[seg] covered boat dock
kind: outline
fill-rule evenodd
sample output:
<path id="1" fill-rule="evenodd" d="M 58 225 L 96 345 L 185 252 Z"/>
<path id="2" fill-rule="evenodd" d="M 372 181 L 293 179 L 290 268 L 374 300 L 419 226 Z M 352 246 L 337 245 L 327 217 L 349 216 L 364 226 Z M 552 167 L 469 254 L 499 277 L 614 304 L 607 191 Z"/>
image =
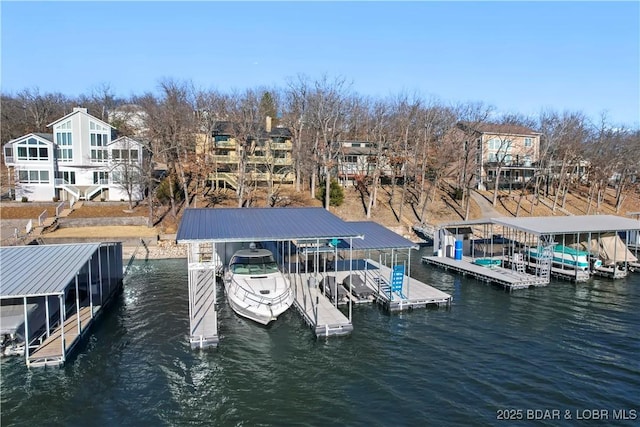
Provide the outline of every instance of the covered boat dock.
<path id="1" fill-rule="evenodd" d="M 322 208 L 221 208 L 217 209 L 186 209 L 178 230 L 177 242 L 188 245 L 190 340 L 192 348 L 216 347 L 219 341 L 217 311 L 218 300 L 216 278 L 222 275 L 225 267 L 233 253 L 256 242 L 272 252 L 294 291 L 294 305 L 317 337 L 349 334 L 352 330 L 352 304 L 377 301 L 392 311 L 425 306 L 431 304 L 450 304 L 451 296 L 410 277 L 410 251 L 417 248 L 415 244 L 380 225 L 370 222 L 346 222 Z M 339 305 L 348 305 L 347 315 L 340 309 Z M 379 260 L 369 258 L 374 251 Z"/>
<path id="2" fill-rule="evenodd" d="M 82 338 L 122 286 L 123 271 L 121 243 L 111 243 L 100 243 L 53 245 L 40 245 L 0 248 L 1 289 L 0 294 L 0 323 L 2 327 L 2 351 L 4 355 L 24 355 L 27 366 L 62 366 Z"/>
<path id="3" fill-rule="evenodd" d="M 592 274 L 618 279 L 626 276 L 630 264 L 638 260 L 626 247 L 618 235 L 624 234 L 628 237 L 630 233 L 640 231 L 640 225 L 637 221 L 613 215 L 587 215 L 581 216 L 508 218 L 502 217 L 454 223 L 441 226 L 434 243 L 434 255 L 421 258 L 424 262 L 472 275 L 483 281 L 498 283 L 509 289 L 515 289 L 548 284 L 551 276 L 576 282 L 587 281 Z M 513 276 L 510 282 L 502 276 Z M 455 245 L 455 254 L 450 250 Z M 547 283 L 540 283 L 536 280 L 543 280 Z"/>

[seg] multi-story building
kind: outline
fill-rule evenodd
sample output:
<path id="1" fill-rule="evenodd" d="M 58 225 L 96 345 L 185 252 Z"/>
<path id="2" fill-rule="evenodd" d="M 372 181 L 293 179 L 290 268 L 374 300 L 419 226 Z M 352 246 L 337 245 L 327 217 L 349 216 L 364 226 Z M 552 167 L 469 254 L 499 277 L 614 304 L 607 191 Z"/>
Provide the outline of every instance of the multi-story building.
<path id="1" fill-rule="evenodd" d="M 495 184 L 496 178 L 500 173 L 499 185 L 517 187 L 529 181 L 534 175 L 538 167 L 540 152 L 540 133 L 524 126 L 486 123 L 472 125 L 465 123 L 459 123 L 457 129 L 466 144 L 475 144 L 467 149 L 474 154 L 472 160 L 477 188 L 482 189 L 492 188 Z"/>
<path id="2" fill-rule="evenodd" d="M 211 156 L 209 162 L 212 166 L 211 179 L 217 185 L 237 188 L 241 156 L 246 154 L 245 167 L 245 182 L 261 186 L 265 185 L 270 182 L 274 183 L 291 184 L 294 180 L 291 133 L 287 128 L 279 127 L 272 127 L 270 118 L 267 118 L 265 126 L 259 128 L 256 135 L 250 137 L 251 143 L 247 146 L 240 144 L 236 137 L 238 133 L 235 128 L 233 123 L 226 121 L 219 122 L 213 131 L 210 143 L 202 145 L 201 151 L 210 152 Z"/>
<path id="3" fill-rule="evenodd" d="M 25 199 L 31 201 L 74 200 L 90 200 L 96 198 L 115 201 L 127 200 L 131 191 L 133 200 L 141 200 L 143 196 L 143 186 L 139 178 L 144 156 L 144 149 L 140 143 L 128 137 L 113 139 L 114 127 L 88 114 L 86 108 L 74 108 L 72 112 L 48 125 L 52 129 L 52 133 L 31 133 L 7 142 L 4 147 L 4 159 L 13 179 L 14 195 L 16 200 Z"/>

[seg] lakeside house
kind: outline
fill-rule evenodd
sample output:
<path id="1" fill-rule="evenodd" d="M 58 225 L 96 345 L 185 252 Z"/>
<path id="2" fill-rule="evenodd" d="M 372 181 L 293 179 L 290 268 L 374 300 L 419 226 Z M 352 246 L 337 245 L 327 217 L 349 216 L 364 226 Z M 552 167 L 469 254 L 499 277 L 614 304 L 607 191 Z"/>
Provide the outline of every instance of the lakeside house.
<path id="1" fill-rule="evenodd" d="M 4 146 L 4 161 L 10 172 L 11 185 L 15 200 L 43 201 L 60 200 L 64 201 L 89 200 L 96 199 L 114 201 L 127 200 L 130 192 L 133 200 L 143 200 L 143 186 L 139 178 L 145 157 L 144 146 L 138 141 L 128 137 L 114 138 L 115 128 L 109 124 L 87 113 L 87 109 L 77 107 L 70 113 L 48 125 L 52 129 L 52 133 L 31 133 L 9 141 Z"/>
<path id="2" fill-rule="evenodd" d="M 277 126 L 273 127 L 271 117 L 266 117 L 264 125 L 254 123 L 242 130 L 239 124 L 228 121 L 218 121 L 210 133 L 202 133 L 196 136 L 196 155 L 205 158 L 210 168 L 209 179 L 218 186 L 237 189 L 239 173 L 244 162 L 244 178 L 246 182 L 261 186 L 276 184 L 293 184 L 295 177 L 293 167 L 294 163 L 292 153 L 293 149 L 292 134 L 288 128 Z"/>
<path id="3" fill-rule="evenodd" d="M 453 137 L 464 142 L 466 149 L 470 154 L 469 159 L 474 172 L 476 187 L 481 190 L 493 189 L 497 182 L 500 187 L 518 188 L 527 183 L 534 175 L 539 166 L 541 133 L 535 131 L 525 126 L 508 124 L 480 123 L 474 124 L 459 122 L 454 132 L 459 135 Z"/>

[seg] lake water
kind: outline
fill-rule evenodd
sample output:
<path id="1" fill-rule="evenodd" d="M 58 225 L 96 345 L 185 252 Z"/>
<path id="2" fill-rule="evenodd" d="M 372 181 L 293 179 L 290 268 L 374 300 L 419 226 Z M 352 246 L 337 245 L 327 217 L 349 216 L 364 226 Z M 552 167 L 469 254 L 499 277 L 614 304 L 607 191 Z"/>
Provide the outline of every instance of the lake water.
<path id="1" fill-rule="evenodd" d="M 422 264 L 419 259 L 424 249 L 413 255 L 412 276 L 454 295 L 453 307 L 389 314 L 375 306 L 359 306 L 353 312 L 354 331 L 350 336 L 316 340 L 295 309 L 291 309 L 268 329 L 238 318 L 223 301 L 219 312 L 221 341 L 218 350 L 192 351 L 188 345 L 187 268 L 185 260 L 161 260 L 135 263 L 117 303 L 101 318 L 74 360 L 61 369 L 27 369 L 22 358 L 5 359 L 1 365 L 1 426 L 56 426 L 309 425 L 389 426 L 428 425 L 513 425 L 519 422 L 497 420 L 501 416 L 520 418 L 523 425 L 545 415 L 561 417 L 538 422 L 543 425 L 637 425 L 640 419 L 640 274 L 636 273 L 624 280 L 594 279 L 584 285 L 553 281 L 549 287 L 509 292 Z M 595 414 L 609 419 L 588 422 Z"/>

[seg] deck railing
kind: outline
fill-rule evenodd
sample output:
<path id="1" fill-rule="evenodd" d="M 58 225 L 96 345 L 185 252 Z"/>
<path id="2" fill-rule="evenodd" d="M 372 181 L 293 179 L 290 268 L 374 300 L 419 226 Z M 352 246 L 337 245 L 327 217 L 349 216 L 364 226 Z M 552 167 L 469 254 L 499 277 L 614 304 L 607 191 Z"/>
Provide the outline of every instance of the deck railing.
<path id="1" fill-rule="evenodd" d="M 61 202 L 56 206 L 55 213 L 56 217 L 59 217 L 62 211 L 63 209 L 64 211 L 65 201 Z"/>
<path id="2" fill-rule="evenodd" d="M 43 226 L 44 222 L 47 218 L 48 217 L 48 213 L 46 209 L 39 215 L 38 220 L 38 224 L 39 226 Z"/>

